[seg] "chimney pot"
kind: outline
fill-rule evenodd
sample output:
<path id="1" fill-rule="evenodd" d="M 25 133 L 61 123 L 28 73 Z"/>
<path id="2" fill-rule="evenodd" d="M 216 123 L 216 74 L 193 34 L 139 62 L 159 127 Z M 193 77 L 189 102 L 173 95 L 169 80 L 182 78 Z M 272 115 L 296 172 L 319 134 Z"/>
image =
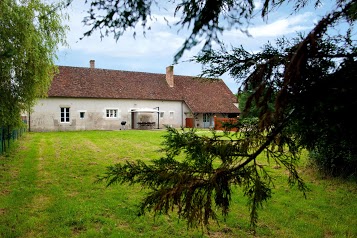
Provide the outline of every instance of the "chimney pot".
<path id="1" fill-rule="evenodd" d="M 166 67 L 166 80 L 168 84 L 170 87 L 174 87 L 174 74 L 173 69 L 174 71 L 174 66 L 171 65 L 171 66 Z"/>
<path id="2" fill-rule="evenodd" d="M 90 68 L 94 69 L 95 67 L 95 60 L 90 60 Z"/>

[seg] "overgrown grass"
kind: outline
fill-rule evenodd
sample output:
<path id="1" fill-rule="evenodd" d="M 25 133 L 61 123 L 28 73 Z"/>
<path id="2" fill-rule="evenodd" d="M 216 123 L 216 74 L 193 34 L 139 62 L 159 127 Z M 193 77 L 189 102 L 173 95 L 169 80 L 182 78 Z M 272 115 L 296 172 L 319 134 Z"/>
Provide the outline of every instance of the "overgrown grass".
<path id="1" fill-rule="evenodd" d="M 249 212 L 246 206 L 246 200 L 238 188 L 234 195 L 230 214 L 224 221 L 222 217 L 219 225 L 212 224 L 210 233 L 188 229 L 184 221 L 179 221 L 176 215 L 154 217 L 150 213 L 138 218 L 136 207 L 146 192 L 137 186 L 117 185 L 106 188 L 104 184 L 94 183 L 97 175 L 102 174 L 107 166 L 127 160 L 140 159 L 146 161 L 160 157 L 159 149 L 164 131 L 149 131 L 128 130 L 124 131 L 93 131 L 42 133 L 27 133 L 15 146 L 7 156 L 0 157 L 0 237 L 96 237 L 249 237 L 357 237 L 357 183 L 319 178 L 305 163 L 304 157 L 299 171 L 311 190 L 307 195 L 307 199 L 295 188 L 287 186 L 285 170 L 277 168 L 273 172 L 276 177 L 274 193 L 272 198 L 260 211 L 260 217 L 256 236 L 252 235 L 249 228 Z"/>

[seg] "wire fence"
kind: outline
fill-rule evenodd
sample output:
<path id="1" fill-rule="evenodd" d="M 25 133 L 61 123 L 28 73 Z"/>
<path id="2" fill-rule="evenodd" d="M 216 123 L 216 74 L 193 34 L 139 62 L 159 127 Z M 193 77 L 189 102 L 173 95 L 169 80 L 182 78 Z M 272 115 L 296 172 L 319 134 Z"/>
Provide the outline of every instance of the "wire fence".
<path id="1" fill-rule="evenodd" d="M 8 126 L 9 127 L 4 126 L 0 126 L 0 155 L 6 152 L 9 148 L 11 143 L 18 139 L 27 131 L 26 127 L 16 128 L 18 129 L 12 129 Z"/>

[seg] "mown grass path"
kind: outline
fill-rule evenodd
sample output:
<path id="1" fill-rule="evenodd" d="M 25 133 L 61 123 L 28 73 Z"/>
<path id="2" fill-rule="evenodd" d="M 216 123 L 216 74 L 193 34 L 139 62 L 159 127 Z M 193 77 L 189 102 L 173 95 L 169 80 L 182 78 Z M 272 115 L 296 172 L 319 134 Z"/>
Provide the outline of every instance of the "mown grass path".
<path id="1" fill-rule="evenodd" d="M 129 130 L 127 131 L 97 131 L 41 133 L 28 133 L 17 143 L 11 154 L 0 158 L 0 237 L 45 237 L 163 237 L 253 237 L 248 227 L 249 219 L 245 200 L 238 188 L 233 198 L 231 212 L 224 222 L 223 218 L 219 226 L 213 223 L 209 233 L 187 229 L 185 221 L 179 221 L 175 215 L 154 217 L 150 213 L 138 218 L 136 207 L 145 193 L 140 187 L 120 184 L 106 188 L 104 184 L 94 183 L 97 175 L 102 174 L 107 166 L 127 160 L 140 159 L 146 161 L 160 157 L 160 145 L 164 131 L 143 131 Z M 286 182 L 286 175 L 283 169 L 275 169 L 276 182 L 273 197 L 260 212 L 260 217 L 256 237 L 357 237 L 357 184 L 352 182 L 344 182 L 334 179 L 321 179 L 302 163 L 301 172 L 303 177 L 312 191 L 307 194 L 307 199 L 295 188 L 289 188 Z"/>

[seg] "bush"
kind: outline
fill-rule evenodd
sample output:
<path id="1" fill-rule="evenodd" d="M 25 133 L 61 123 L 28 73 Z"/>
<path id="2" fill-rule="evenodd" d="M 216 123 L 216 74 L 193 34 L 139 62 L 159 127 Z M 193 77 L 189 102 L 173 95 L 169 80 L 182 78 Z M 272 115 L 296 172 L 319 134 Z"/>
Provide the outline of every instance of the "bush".
<path id="1" fill-rule="evenodd" d="M 316 149 L 312 150 L 309 155 L 311 160 L 317 167 L 322 174 L 329 176 L 337 177 L 339 176 L 345 178 L 351 177 L 357 181 L 357 160 L 356 145 L 352 142 L 342 141 L 341 143 L 332 145 L 321 145 Z"/>

